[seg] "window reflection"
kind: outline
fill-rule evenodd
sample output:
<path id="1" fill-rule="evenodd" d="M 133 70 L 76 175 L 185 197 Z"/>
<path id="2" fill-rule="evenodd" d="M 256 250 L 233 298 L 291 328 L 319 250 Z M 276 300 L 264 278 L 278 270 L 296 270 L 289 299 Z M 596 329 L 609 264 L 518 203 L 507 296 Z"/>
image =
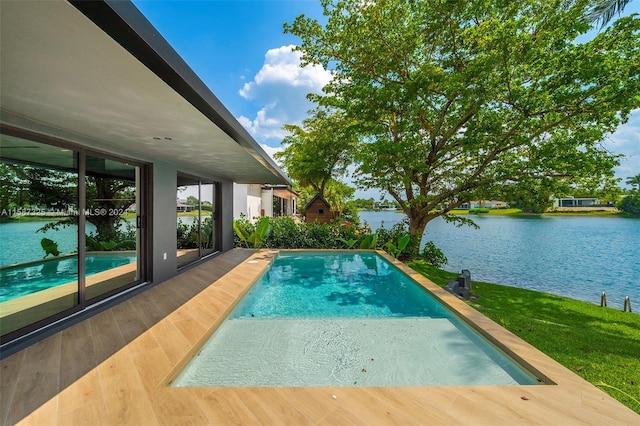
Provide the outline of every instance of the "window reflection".
<path id="1" fill-rule="evenodd" d="M 0 141 L 0 239 L 2 243 L 0 247 L 0 329 L 3 336 L 74 307 L 79 304 L 78 289 L 78 185 L 77 154 L 71 150 L 35 142 L 3 134 Z"/>
<path id="2" fill-rule="evenodd" d="M 138 279 L 137 245 L 139 230 L 136 225 L 138 181 L 137 183 L 138 168 L 123 162 L 87 155 L 85 185 L 86 197 L 85 220 L 86 250 L 85 267 L 87 278 L 87 299 L 90 300 L 113 291 L 134 282 Z"/>
<path id="3" fill-rule="evenodd" d="M 142 229 L 138 226 L 143 210 L 141 167 L 116 160 L 82 153 L 56 144 L 63 142 L 42 143 L 19 137 L 21 132 L 11 130 L 0 135 L 0 332 L 3 343 L 56 320 L 144 280 L 144 258 L 141 254 Z"/>
<path id="4" fill-rule="evenodd" d="M 193 262 L 218 250 L 216 211 L 216 184 L 212 182 L 201 181 L 200 179 L 183 175 L 178 175 L 178 183 L 176 201 L 177 223 L 177 266 L 180 268 Z"/>

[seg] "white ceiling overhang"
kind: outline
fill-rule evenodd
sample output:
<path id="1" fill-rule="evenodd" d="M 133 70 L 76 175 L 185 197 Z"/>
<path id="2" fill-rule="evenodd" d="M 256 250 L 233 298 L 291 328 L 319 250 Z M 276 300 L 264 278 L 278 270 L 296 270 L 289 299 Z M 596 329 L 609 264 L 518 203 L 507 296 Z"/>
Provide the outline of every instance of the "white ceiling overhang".
<path id="1" fill-rule="evenodd" d="M 128 1 L 73 2 L 57 1 L 0 1 L 0 98 L 2 125 L 32 131 L 108 152 L 150 161 L 163 161 L 174 164 L 182 171 L 224 178 L 240 183 L 291 184 L 290 180 L 137 9 Z"/>

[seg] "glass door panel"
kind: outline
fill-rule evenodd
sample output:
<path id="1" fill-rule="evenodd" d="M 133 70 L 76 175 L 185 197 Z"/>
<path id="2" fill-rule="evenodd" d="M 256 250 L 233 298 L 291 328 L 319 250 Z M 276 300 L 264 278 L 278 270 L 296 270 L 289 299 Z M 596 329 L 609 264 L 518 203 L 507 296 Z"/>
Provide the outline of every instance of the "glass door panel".
<path id="1" fill-rule="evenodd" d="M 78 179 L 77 154 L 71 150 L 3 134 L 0 140 L 0 327 L 2 338 L 18 330 L 76 307 L 79 303 L 78 258 Z"/>
<path id="2" fill-rule="evenodd" d="M 201 228 L 200 251 L 200 257 L 208 255 L 216 251 L 215 212 L 215 185 L 211 183 L 201 185 L 201 201 L 200 206 Z"/>
<path id="3" fill-rule="evenodd" d="M 124 287 L 132 285 L 140 280 L 142 257 L 140 253 L 141 230 L 138 225 L 140 212 L 140 174 L 139 167 L 116 160 L 87 155 L 85 162 L 85 219 L 86 253 L 85 259 L 86 295 L 87 301 L 102 298 Z"/>
<path id="4" fill-rule="evenodd" d="M 177 267 L 180 268 L 199 259 L 200 234 L 199 229 L 200 225 L 199 208 L 200 191 L 199 184 L 199 180 L 182 175 L 178 175 L 176 203 L 177 225 Z"/>

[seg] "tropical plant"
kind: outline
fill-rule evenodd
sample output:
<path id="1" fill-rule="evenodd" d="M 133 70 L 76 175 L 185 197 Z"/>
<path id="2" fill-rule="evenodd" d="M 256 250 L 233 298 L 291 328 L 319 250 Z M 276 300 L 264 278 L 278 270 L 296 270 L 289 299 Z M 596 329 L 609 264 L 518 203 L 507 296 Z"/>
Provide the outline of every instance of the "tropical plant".
<path id="1" fill-rule="evenodd" d="M 45 256 L 42 258 L 45 258 L 50 254 L 55 257 L 59 256 L 60 254 L 57 243 L 54 241 L 50 239 L 46 238 L 42 238 L 41 241 L 41 245 L 44 251 L 45 251 Z"/>
<path id="2" fill-rule="evenodd" d="M 483 2 L 427 0 L 423 1 L 383 0 L 368 3 L 357 0 L 322 0 L 326 24 L 301 15 L 285 27 L 285 31 L 300 37 L 303 65 L 314 63 L 333 68 L 334 77 L 321 95 L 309 95 L 322 106 L 341 112 L 341 121 L 361 136 L 353 158 L 357 164 L 356 183 L 363 189 L 383 189 L 395 199 L 409 218 L 409 233 L 419 242 L 428 223 L 439 215 L 454 223 L 470 222 L 464 217 L 450 215 L 450 210 L 490 192 L 496 186 L 526 180 L 532 182 L 548 179 L 572 182 L 587 176 L 610 178 L 619 159 L 601 147 L 600 141 L 628 119 L 630 112 L 640 105 L 640 18 L 623 17 L 589 41 L 581 42 L 576 38 L 590 30 L 593 24 L 584 18 L 589 7 L 588 1 L 491 0 Z"/>
<path id="3" fill-rule="evenodd" d="M 356 239 L 352 239 L 346 240 L 342 238 L 337 238 L 338 241 L 342 242 L 345 246 L 346 248 L 351 249 L 354 247 L 357 242 L 357 240 Z"/>
<path id="4" fill-rule="evenodd" d="M 420 255 L 420 259 L 421 258 L 437 268 L 440 268 L 448 263 L 448 259 L 440 249 L 431 241 L 427 241 Z"/>
<path id="5" fill-rule="evenodd" d="M 360 249 L 376 249 L 377 245 L 377 233 L 373 233 L 368 235 L 364 237 L 360 244 Z"/>
<path id="6" fill-rule="evenodd" d="M 234 221 L 233 225 L 236 235 L 245 243 L 248 249 L 250 244 L 254 248 L 260 248 L 267 237 L 271 229 L 268 217 L 262 217 L 257 223 L 253 232 L 252 232 L 239 221 Z"/>
<path id="7" fill-rule="evenodd" d="M 627 4 L 631 2 L 631 0 L 597 0 L 590 11 L 588 12 L 587 17 L 597 23 L 600 22 L 600 27 L 602 28 L 616 15 L 620 15 L 624 10 Z"/>
<path id="8" fill-rule="evenodd" d="M 627 178 L 625 182 L 626 184 L 631 186 L 632 188 L 636 185 L 636 189 L 640 190 L 640 174 L 633 176 Z"/>
<path id="9" fill-rule="evenodd" d="M 397 245 L 392 242 L 393 241 L 388 241 L 385 246 L 387 252 L 393 257 L 398 258 L 402 252 L 407 246 L 411 238 L 410 234 L 406 234 L 397 240 Z"/>

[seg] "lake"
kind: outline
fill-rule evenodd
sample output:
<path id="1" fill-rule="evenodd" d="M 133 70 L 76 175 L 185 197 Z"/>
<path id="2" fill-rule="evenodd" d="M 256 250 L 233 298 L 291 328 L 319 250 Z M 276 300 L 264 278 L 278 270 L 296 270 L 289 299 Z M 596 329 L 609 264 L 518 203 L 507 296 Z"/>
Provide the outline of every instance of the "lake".
<path id="1" fill-rule="evenodd" d="M 498 283 L 550 293 L 599 304 L 602 291 L 606 292 L 609 306 L 622 309 L 625 296 L 629 296 L 634 311 L 640 311 L 640 219 L 615 217 L 501 216 L 478 215 L 470 217 L 479 225 L 480 229 L 465 226 L 458 228 L 439 218 L 429 223 L 422 241 L 432 240 L 448 258 L 448 264 L 443 268 L 454 273 L 469 268 L 473 280 Z M 377 212 L 361 211 L 359 215 L 362 223 L 366 222 L 374 230 L 382 225 L 387 229 L 405 218 L 404 214 L 393 212 Z"/>

